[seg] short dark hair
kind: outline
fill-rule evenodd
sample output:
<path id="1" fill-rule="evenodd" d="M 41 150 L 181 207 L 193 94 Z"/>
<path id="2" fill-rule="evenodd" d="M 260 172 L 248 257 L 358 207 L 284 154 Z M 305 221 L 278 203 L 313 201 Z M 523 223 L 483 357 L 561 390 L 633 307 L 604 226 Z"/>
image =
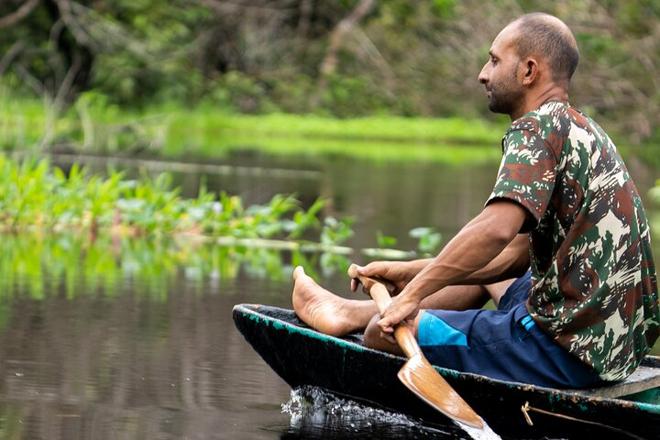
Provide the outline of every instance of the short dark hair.
<path id="1" fill-rule="evenodd" d="M 579 60 L 579 53 L 575 39 L 569 28 L 560 20 L 551 15 L 543 13 L 531 13 L 522 16 L 515 20 L 518 30 L 518 37 L 515 42 L 518 56 L 522 58 L 528 56 L 533 53 L 545 56 L 552 68 L 552 76 L 554 81 L 570 81 L 577 67 Z"/>

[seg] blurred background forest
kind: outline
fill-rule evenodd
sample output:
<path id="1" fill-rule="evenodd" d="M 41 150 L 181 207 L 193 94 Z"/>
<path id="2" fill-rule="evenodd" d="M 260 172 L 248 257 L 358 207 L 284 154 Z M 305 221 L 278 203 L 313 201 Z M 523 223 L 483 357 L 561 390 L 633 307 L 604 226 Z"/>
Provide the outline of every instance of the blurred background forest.
<path id="1" fill-rule="evenodd" d="M 660 1 L 564 0 L 553 2 L 530 0 L 463 1 L 449 0 L 410 1 L 406 0 L 112 0 L 8 0 L 0 3 L 0 94 L 9 117 L 34 111 L 9 105 L 19 99 L 39 99 L 46 110 L 46 125 L 68 111 L 73 111 L 73 126 L 84 132 L 90 109 L 127 109 L 138 112 L 157 106 L 173 108 L 212 107 L 240 113 L 307 113 L 342 118 L 381 115 L 481 118 L 494 119 L 487 109 L 483 90 L 476 79 L 493 38 L 507 22 L 526 11 L 546 11 L 563 18 L 576 34 L 582 55 L 572 89 L 572 102 L 592 115 L 622 143 L 649 145 L 660 143 L 658 120 L 660 113 L 660 77 L 658 70 L 660 43 Z M 43 145 L 54 142 L 57 134 L 46 132 L 40 140 Z"/>

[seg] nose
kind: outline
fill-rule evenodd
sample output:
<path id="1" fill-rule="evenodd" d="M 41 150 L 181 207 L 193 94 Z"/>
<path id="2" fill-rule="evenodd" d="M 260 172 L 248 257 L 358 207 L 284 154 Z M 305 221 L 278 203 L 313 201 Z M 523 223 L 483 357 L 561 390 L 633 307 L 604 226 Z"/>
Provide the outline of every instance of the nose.
<path id="1" fill-rule="evenodd" d="M 481 71 L 478 76 L 478 81 L 482 84 L 487 84 L 488 80 L 488 71 L 487 73 L 488 67 L 488 63 L 486 63 L 483 67 Z"/>

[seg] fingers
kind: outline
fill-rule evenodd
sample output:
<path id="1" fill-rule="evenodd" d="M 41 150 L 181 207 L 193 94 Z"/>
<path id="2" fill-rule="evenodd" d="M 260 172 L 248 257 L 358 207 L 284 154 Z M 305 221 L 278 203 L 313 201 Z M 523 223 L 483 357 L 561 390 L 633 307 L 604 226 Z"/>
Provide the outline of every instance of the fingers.
<path id="1" fill-rule="evenodd" d="M 296 266 L 296 268 L 294 270 L 292 275 L 294 280 L 297 280 L 298 277 L 306 275 L 302 266 Z"/>
<path id="2" fill-rule="evenodd" d="M 401 321 L 399 320 L 393 319 L 389 316 L 382 318 L 377 322 L 377 324 L 380 328 L 382 333 L 387 334 L 393 334 L 394 330 L 394 326 L 395 326 Z"/>
<path id="3" fill-rule="evenodd" d="M 358 266 L 358 274 L 362 276 L 371 277 L 379 276 L 383 278 L 387 271 L 386 268 L 386 263 L 376 261 L 370 263 L 365 266 Z"/>
<path id="4" fill-rule="evenodd" d="M 386 310 L 381 315 L 381 319 L 377 323 L 383 333 L 390 334 L 394 333 L 394 328 L 403 321 L 413 321 L 419 310 L 419 304 L 414 301 L 407 301 L 397 302 L 395 299 Z"/>

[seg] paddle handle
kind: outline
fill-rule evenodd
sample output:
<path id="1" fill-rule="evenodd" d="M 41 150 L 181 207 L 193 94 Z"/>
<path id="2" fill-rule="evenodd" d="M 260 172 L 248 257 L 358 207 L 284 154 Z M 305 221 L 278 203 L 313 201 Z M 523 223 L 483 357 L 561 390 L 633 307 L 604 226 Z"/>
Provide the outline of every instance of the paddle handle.
<path id="1" fill-rule="evenodd" d="M 385 285 L 371 278 L 362 276 L 358 274 L 356 265 L 351 265 L 348 271 L 350 278 L 358 278 L 363 285 L 368 290 L 371 297 L 376 304 L 378 309 L 381 314 L 385 311 L 392 301 L 390 294 Z M 408 358 L 421 354 L 421 350 L 414 335 L 414 331 L 411 324 L 407 322 L 402 322 L 395 327 L 394 332 L 394 336 L 397 342 Z"/>
<path id="2" fill-rule="evenodd" d="M 402 322 L 395 327 L 394 332 L 394 336 L 397 342 L 408 358 L 410 358 L 421 353 L 421 350 L 414 335 L 414 332 L 411 324 L 407 322 Z M 392 301 L 387 289 L 382 283 L 374 282 L 369 293 L 374 300 L 381 314 L 382 314 Z"/>

